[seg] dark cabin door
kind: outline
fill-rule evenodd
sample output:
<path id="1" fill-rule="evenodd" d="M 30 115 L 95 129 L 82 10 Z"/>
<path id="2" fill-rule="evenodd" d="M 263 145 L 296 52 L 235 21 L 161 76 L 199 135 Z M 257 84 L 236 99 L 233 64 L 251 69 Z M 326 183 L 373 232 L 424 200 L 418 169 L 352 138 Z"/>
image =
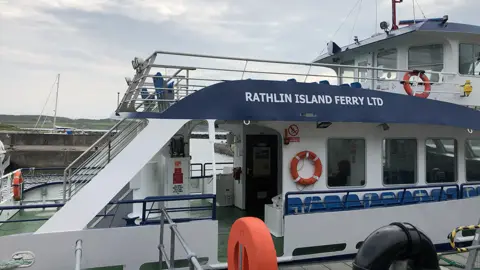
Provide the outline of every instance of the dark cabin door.
<path id="1" fill-rule="evenodd" d="M 255 216 L 260 218 L 264 218 L 264 205 L 272 203 L 271 199 L 277 195 L 278 189 L 278 137 L 275 135 L 246 135 L 246 206 L 247 214 L 251 216 Z"/>

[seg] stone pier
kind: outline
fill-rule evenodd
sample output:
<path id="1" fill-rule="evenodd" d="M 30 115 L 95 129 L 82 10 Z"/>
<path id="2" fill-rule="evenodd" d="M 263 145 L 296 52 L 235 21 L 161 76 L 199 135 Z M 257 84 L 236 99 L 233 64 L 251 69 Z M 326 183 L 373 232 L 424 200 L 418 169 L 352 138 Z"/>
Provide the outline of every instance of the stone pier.
<path id="1" fill-rule="evenodd" d="M 8 156 L 10 157 L 10 164 L 9 171 L 19 168 L 46 168 L 57 167 L 62 168 L 67 166 L 77 158 L 104 134 L 76 134 L 72 135 L 62 134 L 53 134 L 35 133 L 9 132 L 7 133 L 0 133 L 0 140 L 3 144 Z M 223 155 L 233 156 L 233 152 L 228 145 L 219 143 L 215 145 L 215 152 Z M 192 134 L 191 138 L 208 138 L 208 136 L 198 135 Z M 218 136 L 218 139 L 224 139 L 224 136 Z M 90 156 L 87 155 L 82 158 L 86 159 Z"/>

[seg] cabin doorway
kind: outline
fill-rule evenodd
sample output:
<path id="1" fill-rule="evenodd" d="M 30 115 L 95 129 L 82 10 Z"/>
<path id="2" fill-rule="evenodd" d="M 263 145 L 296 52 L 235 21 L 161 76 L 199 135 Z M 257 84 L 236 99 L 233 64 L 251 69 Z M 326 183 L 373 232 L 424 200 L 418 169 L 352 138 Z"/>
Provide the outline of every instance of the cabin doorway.
<path id="1" fill-rule="evenodd" d="M 248 215 L 258 217 L 263 219 L 265 204 L 272 204 L 272 198 L 278 194 L 278 135 L 246 135 L 246 166 L 245 189 L 246 193 L 245 197 L 246 201 L 245 206 Z"/>

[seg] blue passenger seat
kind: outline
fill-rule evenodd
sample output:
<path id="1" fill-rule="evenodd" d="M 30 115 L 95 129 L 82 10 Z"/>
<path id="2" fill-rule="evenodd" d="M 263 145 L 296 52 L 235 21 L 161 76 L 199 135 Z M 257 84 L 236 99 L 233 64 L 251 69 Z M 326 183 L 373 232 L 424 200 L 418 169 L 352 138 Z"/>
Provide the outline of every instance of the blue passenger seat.
<path id="1" fill-rule="evenodd" d="M 480 186 L 479 186 L 475 189 L 477 190 L 477 194 L 480 195 Z"/>
<path id="2" fill-rule="evenodd" d="M 322 80 L 318 82 L 320 83 L 319 84 L 331 85 L 330 84 L 328 80 Z"/>
<path id="3" fill-rule="evenodd" d="M 164 88 L 163 90 L 164 84 L 164 79 L 161 73 L 159 72 L 158 72 L 154 75 L 155 77 L 153 78 L 153 82 L 155 89 L 155 93 L 157 97 L 157 99 L 164 99 Z"/>
<path id="4" fill-rule="evenodd" d="M 302 213 L 303 203 L 301 199 L 297 197 L 291 197 L 289 198 L 288 199 L 288 213 L 291 214 L 300 214 Z"/>
<path id="5" fill-rule="evenodd" d="M 380 194 L 380 196 L 382 203 L 383 204 L 387 206 L 395 205 L 399 204 L 399 202 L 396 197 L 394 193 L 392 192 L 384 192 Z"/>
<path id="6" fill-rule="evenodd" d="M 431 190 L 431 197 L 433 201 L 444 201 L 448 200 L 448 197 L 445 189 L 441 190 L 443 189 L 437 188 L 439 189 L 435 189 Z M 456 194 L 456 191 L 455 192 Z"/>
<path id="7" fill-rule="evenodd" d="M 340 84 L 340 86 L 345 86 L 343 87 L 347 86 L 345 87 L 350 87 L 350 85 L 345 83 L 344 84 Z"/>
<path id="8" fill-rule="evenodd" d="M 321 200 L 322 199 L 318 196 L 313 196 L 311 197 L 306 197 L 304 201 L 305 207 L 305 209 L 304 207 L 306 213 L 311 212 L 311 213 L 323 211 L 325 210 L 325 206 Z"/>
<path id="9" fill-rule="evenodd" d="M 457 188 L 453 188 L 454 187 L 450 188 L 447 188 L 446 190 L 447 198 L 448 200 L 457 199 L 458 197 L 458 195 Z"/>
<path id="10" fill-rule="evenodd" d="M 362 86 L 360 82 L 353 82 L 352 84 L 351 82 L 351 87 L 354 88 L 362 88 Z"/>
<path id="11" fill-rule="evenodd" d="M 343 196 L 343 200 L 345 203 L 345 208 L 348 209 L 356 209 L 363 208 L 363 204 L 361 203 L 359 198 L 358 195 L 354 194 L 348 194 L 350 195 L 345 195 Z"/>
<path id="12" fill-rule="evenodd" d="M 296 79 L 292 78 L 287 80 L 289 82 L 297 82 Z"/>
<path id="13" fill-rule="evenodd" d="M 363 197 L 363 204 L 365 208 L 375 207 L 377 206 L 381 206 L 382 204 L 378 195 L 379 194 L 373 193 L 365 193 Z"/>
<path id="14" fill-rule="evenodd" d="M 411 192 L 409 191 L 400 191 L 397 196 L 399 204 L 412 204 L 416 203 L 416 202 L 413 197 Z"/>
<path id="15" fill-rule="evenodd" d="M 334 210 L 340 210 L 344 209 L 343 203 L 342 202 L 339 196 L 335 195 L 328 195 L 324 197 L 324 202 L 326 209 L 331 211 Z"/>
<path id="16" fill-rule="evenodd" d="M 413 193 L 414 200 L 421 203 L 424 202 L 428 202 L 432 201 L 432 198 L 431 198 L 426 190 L 415 190 Z"/>
<path id="17" fill-rule="evenodd" d="M 474 197 L 478 195 L 476 190 L 472 187 L 464 187 L 463 190 L 463 197 L 466 198 Z"/>

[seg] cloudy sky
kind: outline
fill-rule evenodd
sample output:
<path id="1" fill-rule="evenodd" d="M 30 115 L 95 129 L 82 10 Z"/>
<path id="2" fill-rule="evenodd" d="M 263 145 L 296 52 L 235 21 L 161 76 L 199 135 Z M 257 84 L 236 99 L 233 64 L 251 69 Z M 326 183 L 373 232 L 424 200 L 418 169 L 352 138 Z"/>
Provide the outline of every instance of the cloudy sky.
<path id="1" fill-rule="evenodd" d="M 115 110 L 117 92 L 124 93 L 126 86 L 123 77 L 133 75 L 130 62 L 135 56 L 147 57 L 155 50 L 162 50 L 308 62 L 314 59 L 324 48 L 326 43 L 332 38 L 342 46 L 350 42 L 355 35 L 365 38 L 377 31 L 375 6 L 378 1 L 378 22 L 385 20 L 390 21 L 390 0 L 230 0 L 0 0 L 0 114 L 40 114 L 57 73 L 61 74 L 58 115 L 71 117 L 106 118 Z M 447 13 L 452 21 L 479 25 L 478 14 L 480 0 L 415 0 L 420 5 L 416 9 L 416 17 L 422 17 L 420 7 L 427 17 L 439 17 Z M 413 19 L 412 0 L 404 0 L 398 11 L 400 19 Z M 53 114 L 53 94 L 45 112 Z M 347 14 L 359 2 L 346 21 Z"/>

